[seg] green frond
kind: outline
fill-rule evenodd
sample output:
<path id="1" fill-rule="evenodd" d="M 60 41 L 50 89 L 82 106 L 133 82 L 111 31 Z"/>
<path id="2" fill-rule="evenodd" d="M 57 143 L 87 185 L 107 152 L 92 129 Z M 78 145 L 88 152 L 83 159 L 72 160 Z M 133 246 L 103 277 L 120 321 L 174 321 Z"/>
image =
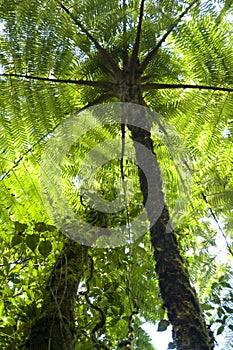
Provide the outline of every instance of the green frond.
<path id="1" fill-rule="evenodd" d="M 145 1 L 137 60 L 137 69 L 129 62 L 134 48 L 141 1 L 137 0 L 122 1 L 110 0 L 65 1 L 61 4 L 54 0 L 47 1 L 29 0 L 17 1 L 5 0 L 0 6 L 0 192 L 1 251 L 0 262 L 2 269 L 0 273 L 2 299 L 0 303 L 0 347 L 4 350 L 17 350 L 29 335 L 32 324 L 38 318 L 49 276 L 65 241 L 69 242 L 55 226 L 43 203 L 41 183 L 41 162 L 47 142 L 55 135 L 58 127 L 71 117 L 79 119 L 83 107 L 119 100 L 119 90 L 129 88 L 136 89 L 148 107 L 162 116 L 151 127 L 151 136 L 162 173 L 165 198 L 170 214 L 174 213 L 174 227 L 180 250 L 184 258 L 184 268 L 188 267 L 191 281 L 196 288 L 206 318 L 217 334 L 223 333 L 226 348 L 231 346 L 232 319 L 231 266 L 233 186 L 232 144 L 233 140 L 232 97 L 233 68 L 232 37 L 232 1 L 188 1 L 183 3 L 173 0 Z M 71 208 L 83 221 L 92 223 L 95 231 L 98 225 L 114 227 L 128 224 L 131 239 L 137 238 L 133 243 L 123 247 L 89 250 L 89 265 L 85 267 L 80 281 L 75 305 L 77 333 L 76 349 L 93 349 L 96 345 L 116 349 L 122 341 L 129 338 L 130 326 L 134 328 L 133 349 L 152 349 L 151 340 L 141 328 L 142 320 L 155 324 L 164 317 L 164 308 L 159 289 L 159 281 L 154 272 L 154 260 L 148 232 L 139 239 L 127 220 L 136 218 L 144 205 L 131 133 L 126 129 L 123 140 L 121 124 L 106 121 L 102 115 L 96 118 L 88 118 L 84 123 L 92 128 L 75 141 L 60 164 L 62 177 L 58 179 L 57 173 L 48 166 L 47 180 L 60 181 L 54 191 L 61 190 Z M 131 160 L 126 159 L 125 154 L 104 163 L 97 172 L 98 158 L 90 152 L 97 147 L 100 158 L 107 155 L 103 142 L 112 143 L 107 152 L 114 152 L 116 138 L 131 151 Z M 127 209 L 112 215 L 97 215 L 90 204 L 96 194 L 108 204 L 117 199 L 122 205 L 127 201 Z M 99 307 L 106 317 L 105 326 L 92 334 L 101 314 Z M 131 181 L 125 196 L 123 186 L 121 164 L 123 164 L 125 181 Z M 129 86 L 129 74 L 135 74 L 134 86 Z M 149 223 L 137 221 L 138 230 Z M 148 84 L 172 84 L 165 88 Z M 158 121 L 169 135 L 159 131 Z M 94 83 L 90 86 L 80 85 L 84 81 Z M 229 89 L 215 92 L 211 87 Z M 27 77 L 40 77 L 46 80 L 41 80 Z M 140 67 L 145 69 L 141 75 Z"/>

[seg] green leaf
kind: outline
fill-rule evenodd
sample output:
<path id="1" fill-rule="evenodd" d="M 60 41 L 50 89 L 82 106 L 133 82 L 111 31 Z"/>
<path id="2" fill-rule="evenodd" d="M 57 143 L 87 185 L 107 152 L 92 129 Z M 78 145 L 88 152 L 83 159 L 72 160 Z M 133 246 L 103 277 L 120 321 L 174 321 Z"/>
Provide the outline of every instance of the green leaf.
<path id="1" fill-rule="evenodd" d="M 219 281 L 222 285 L 222 282 L 225 282 L 225 276 L 221 276 L 219 279 Z"/>
<path id="2" fill-rule="evenodd" d="M 44 242 L 43 240 L 40 244 L 38 249 L 42 256 L 45 258 L 49 255 L 52 249 L 52 245 L 50 241 L 46 240 Z"/>
<path id="3" fill-rule="evenodd" d="M 219 283 L 218 282 L 214 282 L 211 287 L 212 291 L 213 290 L 218 287 L 219 287 Z"/>
<path id="4" fill-rule="evenodd" d="M 35 230 L 39 232 L 45 232 L 47 229 L 47 225 L 43 222 L 39 222 L 35 224 Z"/>
<path id="5" fill-rule="evenodd" d="M 176 343 L 174 342 L 169 342 L 168 347 L 168 349 L 176 349 Z"/>
<path id="6" fill-rule="evenodd" d="M 26 243 L 29 248 L 34 252 L 38 244 L 39 240 L 39 236 L 37 234 L 33 234 L 31 235 L 27 235 L 26 239 Z"/>
<path id="7" fill-rule="evenodd" d="M 161 331 L 166 331 L 168 326 L 169 326 L 170 322 L 167 320 L 164 319 L 162 320 L 158 323 L 158 326 L 157 331 L 163 332 Z"/>
<path id="8" fill-rule="evenodd" d="M 0 301 L 0 319 L 2 317 L 4 309 L 4 303 L 1 299 Z"/>
<path id="9" fill-rule="evenodd" d="M 12 239 L 11 243 L 12 247 L 13 247 L 19 244 L 23 241 L 22 237 L 20 235 L 16 234 Z"/>
<path id="10" fill-rule="evenodd" d="M 35 228 L 36 231 L 41 232 L 49 231 L 53 231 L 57 228 L 56 227 L 51 225 L 47 225 L 47 224 L 43 222 L 40 222 L 36 223 L 34 228 Z"/>
<path id="11" fill-rule="evenodd" d="M 223 306 L 223 307 L 229 314 L 233 314 L 233 308 L 227 306 Z"/>
<path id="12" fill-rule="evenodd" d="M 201 304 L 201 307 L 203 311 L 207 310 L 211 310 L 215 308 L 214 307 L 208 304 Z"/>
<path id="13" fill-rule="evenodd" d="M 218 335 L 222 334 L 222 333 L 224 330 L 224 325 L 221 325 L 217 330 L 216 334 Z"/>
<path id="14" fill-rule="evenodd" d="M 224 312 L 222 308 L 218 308 L 217 313 L 219 318 L 220 317 L 222 316 Z"/>
<path id="15" fill-rule="evenodd" d="M 14 318 L 10 316 L 6 317 L 7 318 L 3 321 L 6 322 L 8 325 L 13 326 L 17 323 L 16 322 L 15 318 Z M 7 326 L 6 328 L 8 328 Z"/>
<path id="16" fill-rule="evenodd" d="M 162 307 L 160 307 L 158 313 L 158 314 L 161 320 L 162 319 L 163 319 L 165 313 L 165 309 Z"/>
<path id="17" fill-rule="evenodd" d="M 232 289 L 232 287 L 229 283 L 225 282 L 222 282 L 221 285 L 222 286 L 226 288 Z"/>
<path id="18" fill-rule="evenodd" d="M 213 298 L 214 303 L 219 304 L 221 304 L 221 300 L 219 296 L 215 294 L 214 293 Z"/>
<path id="19" fill-rule="evenodd" d="M 14 327 L 10 326 L 5 326 L 7 327 L 2 327 L 0 328 L 0 332 L 5 334 L 10 335 L 14 333 Z"/>
<path id="20" fill-rule="evenodd" d="M 26 230 L 28 226 L 27 224 L 23 224 L 19 222 L 16 221 L 15 224 L 15 231 L 18 233 L 22 233 Z"/>

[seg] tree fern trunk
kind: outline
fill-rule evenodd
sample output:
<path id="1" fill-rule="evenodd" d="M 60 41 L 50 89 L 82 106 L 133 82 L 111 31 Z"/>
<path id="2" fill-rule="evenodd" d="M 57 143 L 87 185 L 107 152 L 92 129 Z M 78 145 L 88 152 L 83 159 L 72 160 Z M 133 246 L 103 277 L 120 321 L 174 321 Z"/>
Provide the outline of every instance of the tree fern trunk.
<path id="1" fill-rule="evenodd" d="M 177 240 L 173 228 L 166 233 L 166 229 L 170 219 L 168 209 L 164 201 L 164 195 L 162 189 L 162 180 L 159 165 L 153 147 L 153 142 L 151 138 L 150 129 L 147 118 L 140 114 L 141 128 L 129 125 L 136 153 L 137 163 L 143 165 L 146 169 L 150 168 L 150 173 L 154 175 L 157 180 L 156 184 L 157 188 L 155 192 L 158 194 L 158 198 L 152 198 L 148 204 L 148 192 L 147 179 L 140 168 L 139 171 L 140 185 L 144 201 L 144 205 L 147 201 L 147 215 L 150 222 L 153 223 L 153 219 L 156 214 L 156 206 L 162 205 L 163 209 L 157 222 L 151 225 L 150 234 L 152 243 L 154 250 L 154 257 L 156 264 L 156 271 L 158 276 L 161 295 L 165 306 L 168 312 L 168 316 L 173 328 L 173 336 L 178 350 L 208 350 L 212 348 L 209 344 L 209 333 L 203 318 L 197 295 L 189 280 L 189 275 L 179 251 Z M 139 91 L 130 91 L 122 97 L 122 101 L 144 105 Z M 152 164 L 142 152 L 142 148 L 138 148 L 138 142 L 147 148 L 154 156 L 154 160 Z M 130 115 L 132 123 L 135 116 Z"/>
<path id="2" fill-rule="evenodd" d="M 26 345 L 28 350 L 73 350 L 75 339 L 75 306 L 76 302 L 77 288 L 84 271 L 87 261 L 87 257 L 88 247 L 84 246 L 72 241 L 65 244 L 62 251 L 55 264 L 49 279 L 46 289 L 40 317 L 35 323 L 32 328 L 31 333 Z"/>

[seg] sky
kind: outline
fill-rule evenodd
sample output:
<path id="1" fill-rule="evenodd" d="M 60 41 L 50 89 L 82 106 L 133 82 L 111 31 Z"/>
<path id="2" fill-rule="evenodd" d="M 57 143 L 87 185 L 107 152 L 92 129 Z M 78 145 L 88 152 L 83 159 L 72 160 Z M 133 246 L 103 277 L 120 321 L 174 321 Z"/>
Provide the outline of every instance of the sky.
<path id="1" fill-rule="evenodd" d="M 151 338 L 152 339 L 152 343 L 154 346 L 156 350 L 167 350 L 168 348 L 168 344 L 173 341 L 171 332 L 173 327 L 169 326 L 167 330 L 162 332 L 157 332 L 157 324 L 156 326 L 148 322 L 146 322 L 142 327 Z M 215 336 L 217 343 L 215 346 L 215 350 L 231 350 L 229 349 L 224 349 L 223 345 L 224 339 L 224 334 L 219 336 Z"/>
<path id="2" fill-rule="evenodd" d="M 142 327 L 144 331 L 146 331 L 151 338 L 152 339 L 152 343 L 154 346 L 156 350 L 167 350 L 169 342 L 172 342 L 172 336 L 171 332 L 172 328 L 170 325 L 167 330 L 162 332 L 158 332 L 157 329 L 157 324 L 156 326 L 151 323 L 147 322 L 142 326 Z"/>

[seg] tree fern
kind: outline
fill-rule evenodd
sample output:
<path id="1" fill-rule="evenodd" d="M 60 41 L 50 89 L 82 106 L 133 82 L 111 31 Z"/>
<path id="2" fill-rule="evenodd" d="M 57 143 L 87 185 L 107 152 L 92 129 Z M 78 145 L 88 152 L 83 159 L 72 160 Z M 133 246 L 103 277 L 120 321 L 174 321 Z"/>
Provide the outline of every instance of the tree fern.
<path id="1" fill-rule="evenodd" d="M 1 342 L 4 349 L 16 349 L 29 337 L 29 344 L 36 341 L 36 325 L 45 317 L 40 311 L 49 275 L 65 239 L 54 227 L 45 210 L 41 199 L 38 179 L 41 156 L 49 139 L 54 135 L 57 126 L 83 108 L 103 102 L 122 101 L 140 103 L 159 113 L 175 127 L 192 159 L 191 166 L 183 164 L 182 175 L 189 174 L 193 177 L 193 196 L 176 228 L 175 249 L 179 249 L 188 261 L 180 264 L 184 270 L 189 266 L 191 282 L 196 285 L 205 314 L 211 324 L 216 321 L 204 306 L 206 302 L 211 305 L 209 297 L 211 287 L 214 293 L 229 280 L 218 277 L 231 268 L 228 264 L 222 266 L 208 250 L 214 243 L 217 234 L 205 221 L 206 216 L 225 227 L 220 234 L 226 242 L 227 250 L 231 252 L 232 179 L 231 143 L 232 139 L 232 54 L 231 23 L 225 18 L 232 12 L 231 2 L 193 1 L 183 4 L 176 1 L 97 1 L 42 2 L 25 0 L 20 2 L 5 1 L 0 7 L 2 22 L 0 63 L 1 67 L 0 119 L 1 137 L 1 253 L 3 292 Z M 153 272 L 152 251 L 149 244 L 150 239 L 146 236 L 127 248 L 103 250 L 93 249 L 88 259 L 93 262 L 79 277 L 78 300 L 72 302 L 78 319 L 72 320 L 73 338 L 70 343 L 76 342 L 75 348 L 116 348 L 130 343 L 132 348 L 149 347 L 149 340 L 140 329 L 140 316 L 154 323 L 162 318 L 164 306 L 158 290 L 158 282 Z M 92 210 L 86 210 L 81 192 L 72 186 L 76 175 L 85 176 L 79 169 L 87 151 L 100 142 L 121 134 L 122 130 L 118 125 L 110 124 L 87 135 L 73 145 L 63 164 L 63 187 L 71 205 L 86 220 L 97 220 Z M 136 215 L 140 206 L 134 207 L 146 198 L 141 185 L 144 178 L 138 178 L 137 168 L 116 161 L 107 164 L 97 178 L 97 190 L 105 192 L 106 198 L 115 198 L 114 186 L 108 188 L 108 181 L 113 183 L 121 176 L 119 164 L 123 164 L 134 185 L 135 198 L 128 208 Z M 151 151 L 156 153 L 163 173 L 166 202 L 171 212 L 183 190 L 179 188 L 179 175 L 166 147 L 154 136 L 144 133 L 147 142 L 153 140 Z M 219 313 L 227 313 L 228 301 L 218 300 Z M 163 260 L 166 253 L 157 253 L 157 238 L 152 236 L 156 257 Z M 130 127 L 134 141 L 142 136 L 137 129 Z M 113 225 L 124 219 L 120 214 L 111 221 Z M 62 267 L 65 271 L 70 262 L 68 253 Z M 160 288 L 162 281 L 159 260 L 157 260 Z M 106 225 L 106 219 L 101 216 L 96 222 Z M 176 338 L 178 350 L 183 348 L 180 339 Z M 129 132 L 125 132 L 126 141 L 132 143 Z M 170 219 L 170 214 L 163 212 L 163 219 Z M 170 320 L 176 323 L 168 306 Z M 65 286 L 64 292 L 68 297 L 69 291 Z M 194 349 L 196 345 L 190 344 L 189 348 Z M 46 246 L 47 240 L 53 244 Z M 76 273 L 72 266 L 72 276 Z"/>

